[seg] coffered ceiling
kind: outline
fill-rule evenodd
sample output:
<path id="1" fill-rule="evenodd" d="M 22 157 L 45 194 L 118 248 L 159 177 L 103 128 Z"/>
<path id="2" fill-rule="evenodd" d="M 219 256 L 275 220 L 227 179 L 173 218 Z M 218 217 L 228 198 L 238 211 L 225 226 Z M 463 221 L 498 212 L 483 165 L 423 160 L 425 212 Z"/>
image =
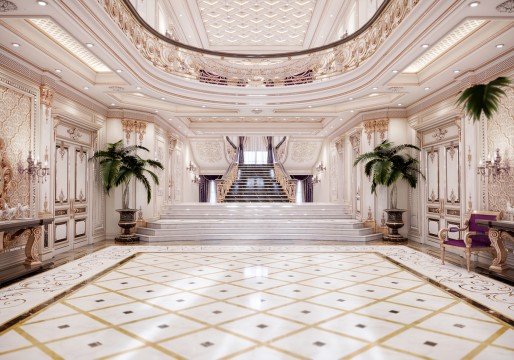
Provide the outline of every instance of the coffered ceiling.
<path id="1" fill-rule="evenodd" d="M 308 28 L 311 22 L 315 6 L 324 1 L 312 0 L 266 0 L 262 1 L 240 0 L 196 0 L 210 45 L 215 46 L 231 46 L 235 45 L 254 46 L 282 46 L 286 45 L 303 46 Z"/>

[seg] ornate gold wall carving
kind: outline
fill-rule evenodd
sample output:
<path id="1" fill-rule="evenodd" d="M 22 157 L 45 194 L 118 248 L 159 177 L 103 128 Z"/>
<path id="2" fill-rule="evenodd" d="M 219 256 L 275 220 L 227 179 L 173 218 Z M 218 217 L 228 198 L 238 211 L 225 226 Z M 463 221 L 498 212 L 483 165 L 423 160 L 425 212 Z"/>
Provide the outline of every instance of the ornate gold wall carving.
<path id="1" fill-rule="evenodd" d="M 147 123 L 143 121 L 134 120 L 126 119 L 121 119 L 123 131 L 125 134 L 125 138 L 126 136 L 127 144 L 130 140 L 131 134 L 134 133 L 136 134 L 136 140 L 140 143 L 142 143 L 144 136 L 146 132 L 146 127 Z"/>
<path id="2" fill-rule="evenodd" d="M 15 170 L 19 162 L 25 167 L 27 165 L 26 160 L 30 147 L 27 145 L 31 143 L 31 127 L 32 105 L 32 98 L 22 93 L 0 85 L 0 138 L 3 143 L 1 146 L 1 153 L 2 165 L 9 163 Z M 19 203 L 23 205 L 29 204 L 30 186 L 27 176 L 19 176 L 11 172 L 12 176 L 12 180 L 7 185 L 3 199 L 7 201 L 10 205 L 15 205 Z"/>
<path id="3" fill-rule="evenodd" d="M 509 175 L 503 175 L 498 178 L 489 177 L 487 186 L 488 188 L 488 206 L 490 210 L 503 211 L 506 209 L 506 205 L 508 201 L 514 203 L 514 171 L 512 167 L 514 166 L 514 90 L 511 88 L 507 89 L 507 95 L 502 101 L 497 114 L 491 119 L 487 120 L 487 127 L 488 151 L 493 152 L 496 148 L 500 148 L 500 153 L 503 159 L 509 159 L 511 168 Z"/>
<path id="4" fill-rule="evenodd" d="M 377 120 L 373 120 L 365 121 L 363 125 L 366 136 L 368 141 L 368 145 L 371 145 L 373 137 L 375 133 L 379 134 L 380 142 L 384 141 L 386 137 L 387 131 L 388 131 L 389 119 L 379 119 Z"/>

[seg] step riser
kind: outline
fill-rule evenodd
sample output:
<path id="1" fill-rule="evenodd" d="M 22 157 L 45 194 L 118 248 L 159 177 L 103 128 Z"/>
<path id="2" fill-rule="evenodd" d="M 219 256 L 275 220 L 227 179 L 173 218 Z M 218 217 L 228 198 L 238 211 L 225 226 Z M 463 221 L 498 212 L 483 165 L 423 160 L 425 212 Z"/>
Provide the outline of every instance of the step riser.
<path id="1" fill-rule="evenodd" d="M 194 229 L 213 229 L 217 228 L 232 229 L 239 229 L 243 226 L 247 226 L 247 223 L 239 223 L 229 224 L 225 223 L 221 224 L 210 223 L 204 224 L 199 223 L 173 224 L 168 224 L 148 223 L 148 229 L 163 230 L 171 230 Z M 326 229 L 329 225 L 331 230 L 339 231 L 342 230 L 350 230 L 361 229 L 362 225 L 358 224 L 352 225 L 338 225 L 316 224 L 303 223 L 297 224 L 288 223 L 282 224 L 271 224 L 263 222 L 260 226 L 265 226 L 270 229 L 281 228 L 285 226 L 293 226 L 304 229 L 306 228 L 315 229 Z M 255 227 L 255 224 L 251 225 Z"/>
<path id="2" fill-rule="evenodd" d="M 208 241 L 212 240 L 221 241 L 233 239 L 236 240 L 248 240 L 269 241 L 292 240 L 302 241 L 303 240 L 329 241 L 352 242 L 361 242 L 381 240 L 383 235 L 379 234 L 376 234 L 358 237 L 358 236 L 324 235 L 314 234 L 291 235 L 278 234 L 267 236 L 247 234 L 225 234 L 213 235 L 205 234 L 183 235 L 173 235 L 161 237 L 142 235 L 140 235 L 140 240 L 146 242 L 184 241 Z"/>
<path id="3" fill-rule="evenodd" d="M 246 234 L 268 236 L 275 234 L 299 235 L 301 234 L 314 232 L 319 235 L 330 235 L 363 236 L 372 234 L 372 229 L 367 228 L 357 229 L 324 229 L 324 230 L 308 228 L 284 227 L 279 228 L 245 227 L 244 230 L 237 230 L 235 234 Z M 182 235 L 187 235 L 192 233 L 192 230 L 195 233 L 202 231 L 207 234 L 225 234 L 229 233 L 234 234 L 234 229 L 228 228 L 219 228 L 197 229 L 193 228 L 175 229 L 164 229 L 142 228 L 138 228 L 137 232 L 140 234 L 155 236 Z"/>

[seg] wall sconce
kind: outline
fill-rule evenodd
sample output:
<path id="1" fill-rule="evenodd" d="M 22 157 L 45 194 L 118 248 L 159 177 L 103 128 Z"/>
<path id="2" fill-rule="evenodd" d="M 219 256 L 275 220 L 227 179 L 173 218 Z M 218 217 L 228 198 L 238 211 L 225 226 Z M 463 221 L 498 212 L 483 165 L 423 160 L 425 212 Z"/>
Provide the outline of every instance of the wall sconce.
<path id="1" fill-rule="evenodd" d="M 490 159 L 486 160 L 485 164 L 481 159 L 477 168 L 477 174 L 483 176 L 493 176 L 493 178 L 499 177 L 500 175 L 504 174 L 508 175 L 510 170 L 509 160 L 504 161 L 505 165 L 502 165 L 502 159 L 500 154 L 500 150 L 501 149 L 497 148 L 493 155 L 490 156 Z"/>
<path id="2" fill-rule="evenodd" d="M 313 184 L 317 184 L 321 182 L 321 177 L 319 175 L 315 175 L 312 180 Z"/>
<path id="3" fill-rule="evenodd" d="M 186 170 L 192 173 L 196 172 L 197 169 L 196 166 L 193 165 L 191 161 L 190 160 L 189 165 L 190 166 L 186 167 Z"/>
<path id="4" fill-rule="evenodd" d="M 46 177 L 50 174 L 50 170 L 48 164 L 48 156 L 46 153 L 44 167 L 41 162 L 36 159 L 36 161 L 32 158 L 32 154 L 30 150 L 27 159 L 28 167 L 24 168 L 21 163 L 18 163 L 18 171 L 20 175 L 24 174 L 28 174 L 29 180 L 34 180 L 35 182 L 36 178 L 39 184 L 40 180 L 46 181 Z"/>
<path id="5" fill-rule="evenodd" d="M 316 171 L 319 172 L 323 172 L 327 169 L 326 168 L 323 164 L 323 161 L 321 161 L 319 165 L 316 167 Z"/>
<path id="6" fill-rule="evenodd" d="M 192 183 L 197 184 L 200 182 L 200 178 L 195 174 L 193 179 L 192 180 L 191 179 Z"/>

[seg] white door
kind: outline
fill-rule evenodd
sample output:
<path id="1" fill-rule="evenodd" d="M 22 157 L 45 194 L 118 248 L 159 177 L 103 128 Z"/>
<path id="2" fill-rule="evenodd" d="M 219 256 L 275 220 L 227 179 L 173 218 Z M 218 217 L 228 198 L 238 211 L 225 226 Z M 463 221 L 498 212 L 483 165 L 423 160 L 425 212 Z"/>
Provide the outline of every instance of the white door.
<path id="1" fill-rule="evenodd" d="M 426 214 L 425 218 L 426 222 L 427 234 L 430 240 L 436 240 L 440 229 L 453 225 L 457 226 L 461 226 L 461 190 L 460 186 L 461 178 L 459 163 L 460 153 L 459 145 L 453 142 L 449 142 L 434 146 L 424 151 L 426 156 L 425 160 L 427 165 L 426 182 L 426 204 L 425 208 Z M 449 233 L 450 237 L 458 238 L 459 233 Z"/>
<path id="2" fill-rule="evenodd" d="M 85 245 L 88 241 L 89 196 L 88 191 L 88 181 L 90 148 L 86 146 L 62 139 L 58 139 L 56 144 L 55 153 L 55 179 L 54 214 L 55 218 L 54 225 L 54 253 L 58 253 Z"/>

